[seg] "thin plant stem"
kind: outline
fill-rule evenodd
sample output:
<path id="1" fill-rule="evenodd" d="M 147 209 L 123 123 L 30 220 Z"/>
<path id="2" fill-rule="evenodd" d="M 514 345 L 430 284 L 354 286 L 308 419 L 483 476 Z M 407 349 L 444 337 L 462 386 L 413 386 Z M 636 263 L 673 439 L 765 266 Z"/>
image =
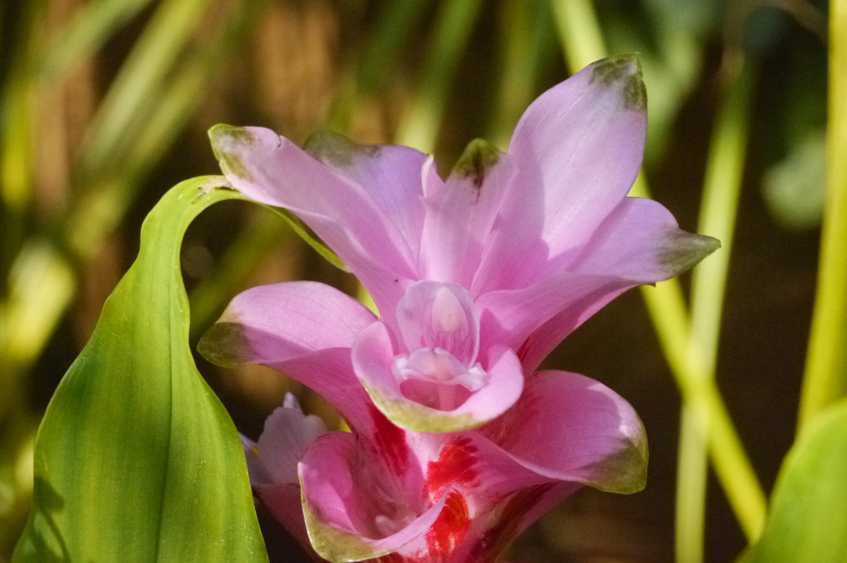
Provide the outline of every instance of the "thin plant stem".
<path id="1" fill-rule="evenodd" d="M 654 287 L 642 287 L 642 293 L 650 316 L 678 387 L 682 393 L 683 403 L 693 410 L 692 418 L 708 421 L 706 443 L 719 480 L 744 533 L 751 542 L 758 538 L 764 525 L 766 513 L 765 495 L 742 444 L 717 386 L 699 362 L 692 362 L 691 329 L 689 315 L 679 282 L 673 278 Z M 589 0 L 550 0 L 566 59 L 572 72 L 576 72 L 588 64 L 607 55 L 605 44 L 595 12 Z M 631 196 L 650 197 L 649 187 L 642 173 L 630 192 Z"/>
<path id="2" fill-rule="evenodd" d="M 592 1 L 588 0 L 551 0 L 551 4 L 554 14 L 561 44 L 565 50 L 567 63 L 573 73 L 594 61 L 606 56 L 607 50 Z"/>
<path id="3" fill-rule="evenodd" d="M 847 150 L 847 0 L 832 0 L 829 9 L 830 32 L 829 45 L 829 75 L 827 149 L 827 188 L 816 296 L 799 411 L 798 432 L 802 432 L 823 409 L 847 393 L 847 349 L 844 336 L 847 332 L 847 230 L 847 164 L 844 155 Z"/>
<path id="4" fill-rule="evenodd" d="M 694 365 L 700 363 L 702 375 L 711 379 L 715 377 L 725 289 L 743 173 L 748 137 L 748 120 L 751 85 L 749 66 L 739 73 L 738 66 L 724 68 L 722 88 L 705 176 L 699 230 L 721 240 L 723 248 L 693 270 L 691 298 L 691 330 L 689 342 L 689 362 Z M 683 403 L 681 415 L 677 483 L 676 526 L 676 555 L 678 563 L 702 563 L 704 555 L 704 537 L 707 479 L 707 441 L 709 420 L 698 417 L 691 407 Z"/>

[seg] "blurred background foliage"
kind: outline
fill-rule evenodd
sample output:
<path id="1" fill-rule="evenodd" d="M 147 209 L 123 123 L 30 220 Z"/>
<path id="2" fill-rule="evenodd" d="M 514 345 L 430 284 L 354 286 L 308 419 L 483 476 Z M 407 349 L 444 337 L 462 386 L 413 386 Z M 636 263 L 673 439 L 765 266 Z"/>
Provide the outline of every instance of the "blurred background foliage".
<path id="1" fill-rule="evenodd" d="M 473 137 L 489 138 L 503 148 L 526 105 L 544 90 L 606 53 L 639 52 L 649 95 L 649 131 L 644 170 L 634 193 L 651 193 L 674 213 L 683 228 L 720 237 L 725 247 L 691 278 L 624 295 L 571 336 L 544 365 L 583 373 L 603 381 L 631 401 L 644 420 L 651 443 L 651 476 L 646 492 L 623 498 L 586 489 L 542 520 L 511 549 L 513 561 L 729 561 L 762 532 L 766 497 L 794 437 L 813 307 L 826 171 L 827 67 L 827 4 L 820 0 L 32 0 L 2 3 L 0 10 L 0 561 L 7 560 L 25 522 L 32 485 L 32 447 L 38 423 L 55 386 L 92 331 L 104 301 L 137 254 L 141 220 L 166 190 L 184 178 L 217 172 L 205 131 L 218 122 L 269 127 L 299 143 L 319 128 L 339 131 L 361 142 L 407 144 L 434 154 L 443 176 Z M 356 294 L 356 280 L 325 262 L 277 217 L 252 206 L 227 202 L 207 211 L 190 229 L 183 247 L 183 271 L 192 304 L 192 337 L 196 340 L 237 292 L 253 285 L 296 279 L 321 280 Z M 305 408 L 338 425 L 337 416 L 317 397 L 268 369 L 253 367 L 224 372 L 197 360 L 242 432 L 253 438 L 287 391 L 296 392 Z M 264 518 L 271 560 L 293 560 L 286 537 Z"/>

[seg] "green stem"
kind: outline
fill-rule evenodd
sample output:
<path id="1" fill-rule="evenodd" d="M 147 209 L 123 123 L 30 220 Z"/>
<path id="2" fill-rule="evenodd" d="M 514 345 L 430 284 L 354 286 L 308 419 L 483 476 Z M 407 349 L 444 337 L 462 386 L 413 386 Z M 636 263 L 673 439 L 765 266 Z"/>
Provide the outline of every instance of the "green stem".
<path id="1" fill-rule="evenodd" d="M 847 237 L 847 163 L 843 157 L 847 148 L 847 0 L 833 0 L 830 4 L 829 77 L 829 101 L 827 143 L 827 193 L 824 214 L 817 291 L 800 405 L 798 432 L 802 432 L 820 411 L 847 393 L 847 347 L 843 338 L 847 331 Z"/>
<path id="2" fill-rule="evenodd" d="M 722 249 L 694 269 L 692 280 L 691 334 L 689 341 L 689 364 L 700 364 L 702 375 L 710 379 L 715 377 L 724 296 L 748 139 L 748 113 L 752 80 L 750 70 L 745 70 L 740 76 L 733 67 L 731 78 L 725 84 L 720 100 L 706 169 L 699 230 L 722 241 Z M 710 420 L 696 416 L 691 407 L 683 404 L 681 416 L 677 484 L 676 541 L 677 561 L 681 563 L 701 563 L 703 559 L 707 474 L 707 441 Z"/>
<path id="3" fill-rule="evenodd" d="M 708 480 L 708 443 L 706 439 L 708 431 L 708 420 L 699 417 L 697 412 L 687 404 L 682 404 L 680 416 L 680 433 L 677 466 L 675 529 L 675 551 L 677 563 L 702 563 L 704 556 L 704 540 L 707 484 Z"/>
<path id="4" fill-rule="evenodd" d="M 676 280 L 670 280 L 653 287 L 645 286 L 640 289 L 661 345 L 683 399 L 683 403 L 694 410 L 697 418 L 708 421 L 708 450 L 719 481 L 746 536 L 751 541 L 759 537 L 764 525 L 766 514 L 766 502 L 764 493 L 729 415 L 727 408 L 713 378 L 707 377 L 700 364 L 689 362 L 689 324 L 680 285 Z M 636 186 L 643 194 L 644 186 Z"/>
<path id="5" fill-rule="evenodd" d="M 591 0 L 551 0 L 557 28 L 570 70 L 574 73 L 593 62 L 607 56 L 607 50 L 595 11 Z"/>

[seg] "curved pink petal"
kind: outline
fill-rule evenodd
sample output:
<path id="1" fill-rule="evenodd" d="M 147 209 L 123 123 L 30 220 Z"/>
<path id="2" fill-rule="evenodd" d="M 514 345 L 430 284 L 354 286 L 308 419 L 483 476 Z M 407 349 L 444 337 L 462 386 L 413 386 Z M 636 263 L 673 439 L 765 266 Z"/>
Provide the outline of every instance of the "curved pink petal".
<path id="1" fill-rule="evenodd" d="M 331 561 L 356 561 L 378 557 L 392 552 L 409 553 L 419 551 L 425 544 L 426 534 L 436 522 L 448 499 L 448 494 L 430 505 L 422 490 L 402 489 L 388 472 L 381 468 L 379 458 L 362 457 L 355 435 L 343 433 L 333 433 L 320 439 L 311 446 L 298 467 L 303 491 L 303 509 L 311 543 L 318 554 Z"/>
<path id="2" fill-rule="evenodd" d="M 398 145 L 364 145 L 356 143 L 340 134 L 329 132 L 320 132 L 311 136 L 304 145 L 304 150 L 339 174 L 353 181 L 367 192 L 397 228 L 411 252 L 411 256 L 418 256 L 425 211 L 422 201 L 422 170 L 429 156 L 412 148 Z"/>
<path id="3" fill-rule="evenodd" d="M 599 227 L 577 256 L 570 260 L 566 269 L 596 275 L 612 276 L 641 284 L 662 281 L 683 273 L 721 246 L 719 241 L 711 237 L 688 233 L 679 229 L 676 221 L 668 210 L 656 201 L 639 198 L 625 198 L 620 202 Z"/>
<path id="4" fill-rule="evenodd" d="M 482 387 L 469 393 L 463 403 L 453 410 L 439 410 L 413 400 L 405 396 L 392 368 L 395 359 L 394 350 L 389 333 L 384 325 L 377 322 L 361 332 L 354 346 L 352 358 L 355 372 L 376 407 L 392 422 L 398 426 L 416 432 L 452 432 L 477 427 L 499 416 L 515 403 L 520 396 L 523 385 L 523 374 L 519 360 L 512 350 L 502 346 L 490 347 L 484 359 L 486 363 L 482 367 L 487 375 Z"/>
<path id="5" fill-rule="evenodd" d="M 210 137 L 222 170 L 234 187 L 256 201 L 289 209 L 298 215 L 333 249 L 369 289 L 378 307 L 394 306 L 402 295 L 401 280 L 417 278 L 417 251 L 409 245 L 407 238 L 415 239 L 415 232 L 422 223 L 422 207 L 416 212 L 409 195 L 392 197 L 389 188 L 395 179 L 398 187 L 421 194 L 419 155 L 401 149 L 357 148 L 350 146 L 331 155 L 325 150 L 321 158 L 333 161 L 332 168 L 303 151 L 290 141 L 266 129 L 255 127 L 240 128 L 219 124 L 210 130 Z M 406 215 L 396 221 L 389 214 L 401 208 Z M 369 181 L 370 190 L 353 180 Z M 335 169 L 347 168 L 348 174 L 339 174 Z M 385 163 L 380 161 L 380 155 L 387 155 Z"/>
<path id="6" fill-rule="evenodd" d="M 372 418 L 368 410 L 370 402 L 353 372 L 350 356 L 350 347 L 359 331 L 375 321 L 374 315 L 358 302 L 334 288 L 314 282 L 291 282 L 256 287 L 239 294 L 229 305 L 218 322 L 209 329 L 198 344 L 198 349 L 204 357 L 216 364 L 228 367 L 249 364 L 263 364 L 285 373 L 326 398 L 351 425 L 359 424 L 363 431 L 372 428 Z"/>
<path id="7" fill-rule="evenodd" d="M 300 487 L 297 470 L 299 462 L 309 445 L 328 431 L 321 419 L 312 415 L 304 415 L 293 395 L 287 394 L 283 407 L 276 409 L 265 422 L 264 430 L 256 444 L 242 435 L 242 442 L 247 462 L 251 485 L 255 495 L 288 532 L 308 549 L 309 543 L 300 498 Z"/>
<path id="8" fill-rule="evenodd" d="M 197 347 L 208 360 L 223 366 L 276 363 L 324 348 L 351 347 L 358 333 L 375 320 L 375 316 L 359 302 L 336 289 L 318 282 L 286 282 L 255 287 L 242 292 L 232 300 L 218 321 L 205 333 Z"/>
<path id="9" fill-rule="evenodd" d="M 242 443 L 244 448 L 251 483 L 254 487 L 263 485 L 298 484 L 297 464 L 309 445 L 319 437 L 328 432 L 323 420 L 316 416 L 304 414 L 294 396 L 288 392 L 283 407 L 278 408 L 266 419 L 263 431 L 256 444 L 242 436 Z"/>
<path id="10" fill-rule="evenodd" d="M 637 58 L 632 55 L 595 62 L 569 79 L 544 93 L 526 111 L 515 130 L 508 153 L 518 165 L 519 172 L 504 200 L 499 218 L 493 230 L 493 238 L 486 249 L 473 286 L 475 296 L 486 291 L 526 286 L 543 273 L 548 260 L 585 243 L 600 223 L 629 191 L 640 168 L 646 133 L 646 95 Z"/>
<path id="11" fill-rule="evenodd" d="M 481 317 L 481 348 L 495 344 L 503 344 L 517 350 L 525 367 L 529 365 L 526 361 L 526 340 L 539 331 L 539 337 L 552 336 L 557 337 L 556 344 L 609 301 L 634 284 L 629 281 L 603 276 L 568 273 L 543 278 L 537 283 L 522 289 L 493 291 L 481 295 L 476 302 Z M 542 326 L 547 332 L 540 333 Z"/>
<path id="12" fill-rule="evenodd" d="M 528 379 L 521 399 L 507 414 L 481 429 L 482 433 L 527 468 L 552 479 L 580 482 L 605 491 L 623 493 L 638 492 L 645 485 L 648 455 L 646 436 L 642 423 L 629 403 L 598 382 L 574 373 L 548 371 L 539 373 Z"/>
<path id="13" fill-rule="evenodd" d="M 425 198 L 426 212 L 419 259 L 420 269 L 428 279 L 458 283 L 466 287 L 471 287 L 474 273 L 479 265 L 483 247 L 488 238 L 503 198 L 516 173 L 516 167 L 510 156 L 499 151 L 484 141 L 477 140 L 469 144 L 446 183 L 435 193 Z"/>

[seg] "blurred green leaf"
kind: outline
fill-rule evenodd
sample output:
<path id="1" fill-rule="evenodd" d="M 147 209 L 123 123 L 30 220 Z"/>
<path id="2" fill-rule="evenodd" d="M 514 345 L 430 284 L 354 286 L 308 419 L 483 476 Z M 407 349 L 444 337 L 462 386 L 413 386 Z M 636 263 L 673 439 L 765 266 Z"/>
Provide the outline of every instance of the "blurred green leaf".
<path id="1" fill-rule="evenodd" d="M 769 169 L 764 175 L 762 188 L 765 202 L 776 220 L 786 228 L 798 230 L 816 228 L 820 223 L 824 207 L 826 179 L 826 136 L 824 130 L 819 130 L 815 134 L 811 134 L 794 146 L 786 158 Z"/>
<path id="2" fill-rule="evenodd" d="M 811 423 L 787 455 L 775 486 L 770 517 L 761 540 L 739 559 L 739 563 L 842 563 L 847 559 L 847 487 L 844 480 L 847 475 L 847 401 L 842 400 L 829 408 Z"/>
<path id="3" fill-rule="evenodd" d="M 224 408 L 197 370 L 188 346 L 189 310 L 179 266 L 181 240 L 188 225 L 203 209 L 219 201 L 244 198 L 234 191 L 204 188 L 205 177 L 179 183 L 154 209 L 143 224 L 139 257 L 108 300 L 92 338 L 67 373 L 49 405 L 36 442 L 33 513 L 15 554 L 15 563 L 59 561 L 175 561 L 267 562 L 267 558 L 256 519 L 245 463 L 237 432 Z"/>

